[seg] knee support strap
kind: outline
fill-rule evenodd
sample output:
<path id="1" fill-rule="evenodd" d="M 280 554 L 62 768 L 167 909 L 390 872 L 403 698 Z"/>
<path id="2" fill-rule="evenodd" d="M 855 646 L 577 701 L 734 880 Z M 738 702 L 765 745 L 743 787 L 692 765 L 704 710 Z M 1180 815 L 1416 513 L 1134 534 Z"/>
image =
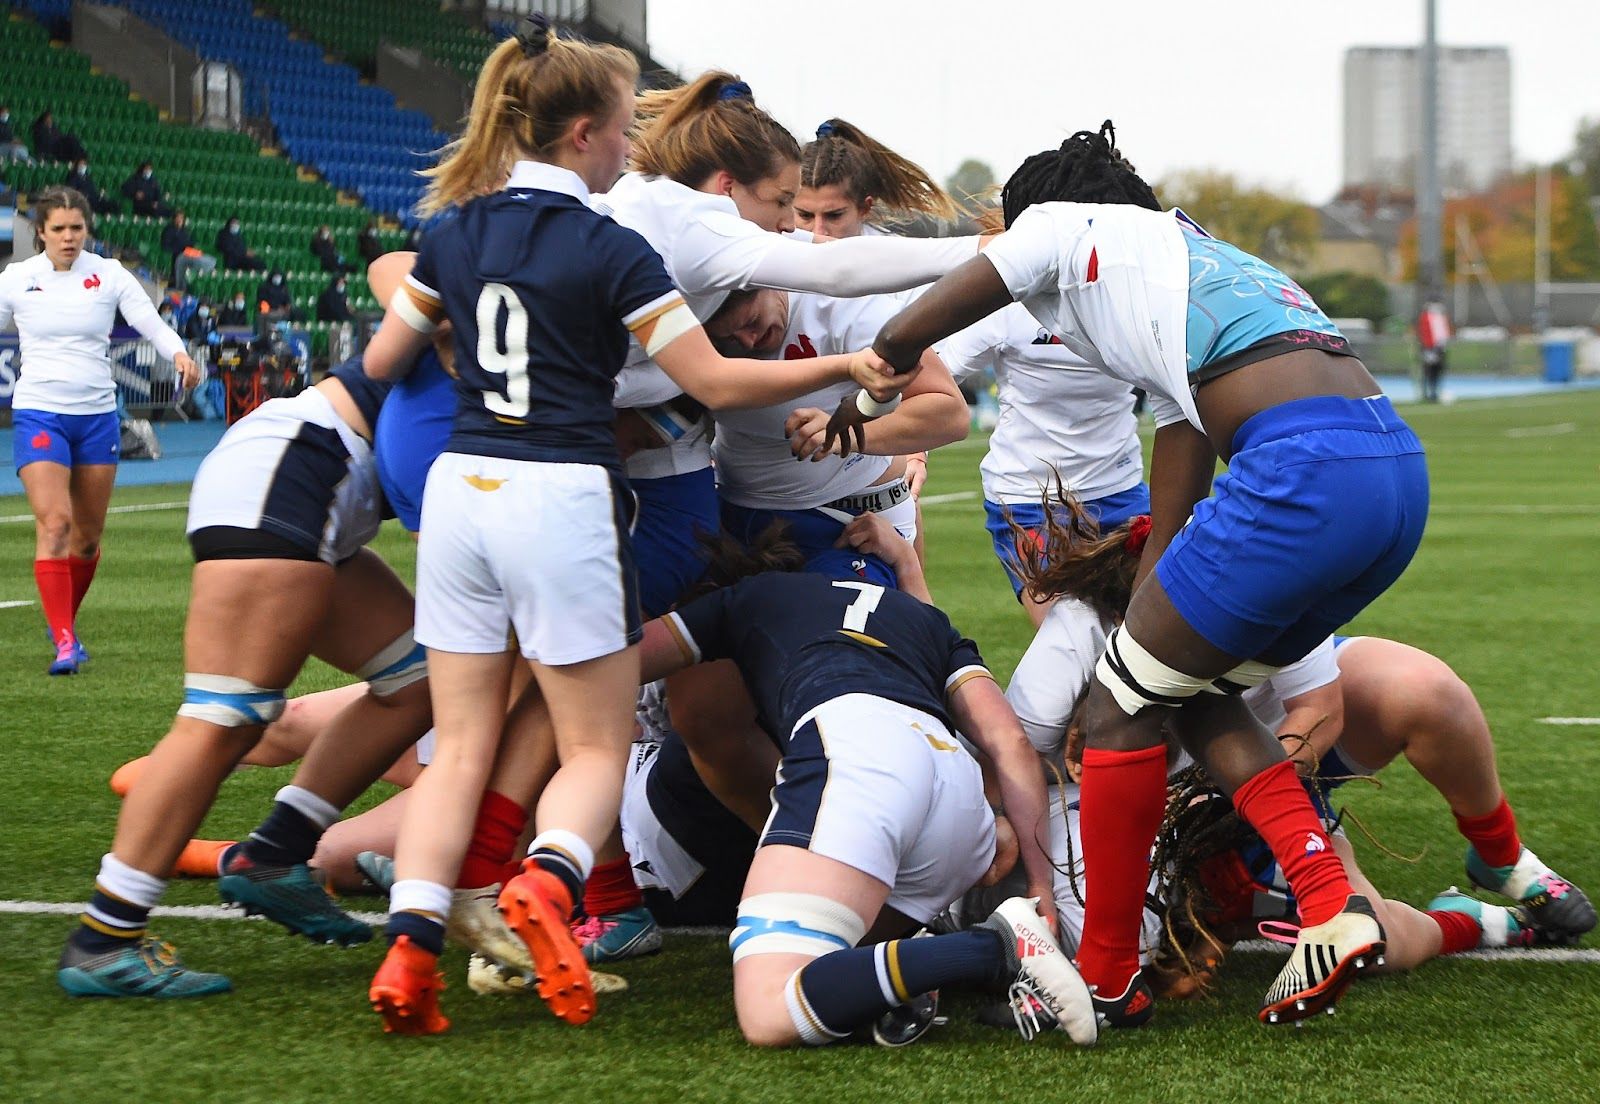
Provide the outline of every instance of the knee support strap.
<path id="1" fill-rule="evenodd" d="M 367 682 L 372 693 L 378 697 L 387 697 L 428 676 L 426 648 L 414 641 L 413 632 L 409 629 L 355 672 L 356 676 Z"/>
<path id="2" fill-rule="evenodd" d="M 243 679 L 227 676 L 186 673 L 184 701 L 177 715 L 195 718 L 226 728 L 267 725 L 282 716 L 286 703 L 284 690 L 261 688 Z"/>
<path id="3" fill-rule="evenodd" d="M 1177 707 L 1197 693 L 1237 694 L 1261 684 L 1273 675 L 1279 668 L 1254 660 L 1245 661 L 1220 677 L 1208 679 L 1183 673 L 1157 659 L 1127 633 L 1124 626 L 1119 626 L 1108 636 L 1106 649 L 1095 668 L 1096 678 L 1108 688 L 1123 711 L 1131 716 L 1149 706 Z"/>
<path id="4" fill-rule="evenodd" d="M 1096 678 L 1110 690 L 1122 711 L 1131 716 L 1150 706 L 1177 707 L 1200 691 L 1213 690 L 1211 680 L 1185 674 L 1157 659 L 1127 633 L 1124 626 L 1119 626 L 1107 637 L 1107 646 L 1095 668 Z"/>
<path id="5" fill-rule="evenodd" d="M 730 934 L 729 943 L 735 963 L 750 955 L 773 953 L 798 953 L 818 957 L 835 951 L 854 947 L 865 934 L 866 925 L 851 909 L 818 894 L 769 893 L 746 898 L 740 902 L 735 926 Z"/>

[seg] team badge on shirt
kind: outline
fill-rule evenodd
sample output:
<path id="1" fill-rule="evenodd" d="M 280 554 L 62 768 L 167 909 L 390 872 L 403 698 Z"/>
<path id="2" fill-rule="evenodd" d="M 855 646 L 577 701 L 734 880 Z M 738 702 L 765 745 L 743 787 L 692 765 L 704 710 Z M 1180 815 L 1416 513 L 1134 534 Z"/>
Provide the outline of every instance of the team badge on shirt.
<path id="1" fill-rule="evenodd" d="M 96 274 L 84 279 L 83 286 L 87 289 L 93 291 L 98 289 L 101 283 L 100 276 Z"/>

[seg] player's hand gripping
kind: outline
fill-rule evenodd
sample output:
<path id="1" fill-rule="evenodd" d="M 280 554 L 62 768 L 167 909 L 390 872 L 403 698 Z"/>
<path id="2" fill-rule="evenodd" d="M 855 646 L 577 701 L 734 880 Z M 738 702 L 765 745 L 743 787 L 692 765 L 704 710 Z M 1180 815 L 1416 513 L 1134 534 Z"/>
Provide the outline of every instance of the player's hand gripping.
<path id="1" fill-rule="evenodd" d="M 194 360 L 185 352 L 180 352 L 174 356 L 173 363 L 179 375 L 180 384 L 185 391 L 190 390 L 197 386 L 200 380 L 200 369 Z"/>

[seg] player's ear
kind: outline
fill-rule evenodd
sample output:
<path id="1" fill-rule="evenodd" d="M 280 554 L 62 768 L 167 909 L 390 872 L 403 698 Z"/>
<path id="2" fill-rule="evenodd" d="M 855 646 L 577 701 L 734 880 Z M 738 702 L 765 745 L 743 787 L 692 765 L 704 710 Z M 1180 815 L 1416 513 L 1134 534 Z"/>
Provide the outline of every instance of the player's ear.
<path id="1" fill-rule="evenodd" d="M 713 193 L 731 197 L 736 181 L 731 173 L 724 169 L 718 169 L 713 177 Z"/>
<path id="2" fill-rule="evenodd" d="M 574 147 L 579 151 L 585 151 L 589 145 L 595 124 L 595 120 L 587 116 L 583 116 L 576 120 L 572 127 L 571 137 Z"/>

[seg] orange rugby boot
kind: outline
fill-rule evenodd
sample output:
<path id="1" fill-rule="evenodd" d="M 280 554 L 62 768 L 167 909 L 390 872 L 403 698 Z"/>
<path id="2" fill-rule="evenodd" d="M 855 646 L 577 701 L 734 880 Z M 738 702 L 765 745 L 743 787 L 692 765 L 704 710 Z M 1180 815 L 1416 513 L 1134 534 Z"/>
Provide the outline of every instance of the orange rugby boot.
<path id="1" fill-rule="evenodd" d="M 202 879 L 214 879 L 219 877 L 219 862 L 223 853 L 237 841 L 191 839 L 185 846 L 173 867 L 172 876 Z"/>
<path id="2" fill-rule="evenodd" d="M 125 798 L 143 771 L 150 757 L 145 755 L 126 762 L 115 770 L 109 781 L 109 787 L 116 796 Z"/>
<path id="3" fill-rule="evenodd" d="M 526 944 L 536 972 L 538 993 L 558 1018 L 572 1024 L 586 1023 L 595 1015 L 597 1003 L 587 963 L 569 925 L 572 906 L 570 894 L 560 879 L 531 860 L 525 861 L 522 873 L 510 879 L 500 894 L 497 904 L 509 927 Z"/>
<path id="4" fill-rule="evenodd" d="M 446 987 L 443 978 L 437 967 L 437 956 L 413 943 L 409 936 L 401 935 L 390 948 L 370 987 L 369 997 L 372 1007 L 384 1018 L 384 1032 L 408 1035 L 426 1035 L 444 1033 L 451 1023 L 439 1010 L 438 993 Z"/>

